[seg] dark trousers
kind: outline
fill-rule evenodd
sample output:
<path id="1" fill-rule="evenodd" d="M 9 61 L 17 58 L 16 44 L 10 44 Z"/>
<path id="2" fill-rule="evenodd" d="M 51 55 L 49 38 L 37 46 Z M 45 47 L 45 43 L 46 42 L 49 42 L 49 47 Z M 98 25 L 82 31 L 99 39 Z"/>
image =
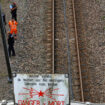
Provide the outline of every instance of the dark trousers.
<path id="1" fill-rule="evenodd" d="M 11 52 L 12 52 L 12 56 L 16 56 L 15 55 L 14 45 L 9 45 L 8 49 L 9 55 L 10 56 L 11 56 Z"/>
<path id="2" fill-rule="evenodd" d="M 16 19 L 14 20 L 17 21 L 17 14 L 11 13 L 12 15 L 12 19 Z"/>

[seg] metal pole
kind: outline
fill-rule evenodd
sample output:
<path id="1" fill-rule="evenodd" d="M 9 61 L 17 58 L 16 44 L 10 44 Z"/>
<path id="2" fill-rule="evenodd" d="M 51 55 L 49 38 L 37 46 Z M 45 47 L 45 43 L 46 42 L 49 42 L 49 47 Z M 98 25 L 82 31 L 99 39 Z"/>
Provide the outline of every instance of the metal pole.
<path id="1" fill-rule="evenodd" d="M 8 82 L 12 82 L 12 74 L 10 65 L 8 53 L 6 41 L 6 33 L 5 29 L 6 31 L 3 21 L 1 9 L 1 4 L 0 6 L 0 21 L 1 35 L 3 44 L 5 56 L 7 66 L 8 74 Z"/>
<path id="2" fill-rule="evenodd" d="M 67 48 L 68 62 L 68 66 L 69 80 L 69 89 L 70 87 L 69 91 L 70 95 L 69 98 L 70 102 L 72 102 L 70 101 L 74 99 L 73 95 L 72 82 L 72 77 L 71 66 L 70 55 L 70 51 L 69 38 L 68 29 L 66 15 L 66 7 L 65 0 L 63 0 L 64 8 L 64 15 L 65 29 L 66 36 L 67 44 Z"/>

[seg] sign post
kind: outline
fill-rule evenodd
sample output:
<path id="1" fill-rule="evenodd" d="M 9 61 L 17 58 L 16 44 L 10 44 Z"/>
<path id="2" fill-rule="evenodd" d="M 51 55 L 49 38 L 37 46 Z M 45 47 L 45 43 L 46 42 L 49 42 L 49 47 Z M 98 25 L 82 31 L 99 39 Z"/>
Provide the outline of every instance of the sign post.
<path id="1" fill-rule="evenodd" d="M 6 41 L 6 36 L 5 38 L 6 35 L 5 26 L 4 26 L 2 14 L 1 9 L 1 4 L 0 7 L 0 22 L 1 34 L 4 48 L 5 57 L 8 71 L 8 82 L 12 82 L 12 76 L 10 64 L 8 54 L 7 46 Z"/>

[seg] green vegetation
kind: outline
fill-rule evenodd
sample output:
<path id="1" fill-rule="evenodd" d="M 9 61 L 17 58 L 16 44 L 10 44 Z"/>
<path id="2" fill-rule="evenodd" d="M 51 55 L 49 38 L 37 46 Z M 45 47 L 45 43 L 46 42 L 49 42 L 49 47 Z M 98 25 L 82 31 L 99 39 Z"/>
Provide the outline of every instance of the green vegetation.
<path id="1" fill-rule="evenodd" d="M 103 15 L 102 20 L 105 20 L 105 16 L 104 17 Z"/>
<path id="2" fill-rule="evenodd" d="M 3 3 L 4 1 L 5 0 L 0 0 L 0 3 Z"/>

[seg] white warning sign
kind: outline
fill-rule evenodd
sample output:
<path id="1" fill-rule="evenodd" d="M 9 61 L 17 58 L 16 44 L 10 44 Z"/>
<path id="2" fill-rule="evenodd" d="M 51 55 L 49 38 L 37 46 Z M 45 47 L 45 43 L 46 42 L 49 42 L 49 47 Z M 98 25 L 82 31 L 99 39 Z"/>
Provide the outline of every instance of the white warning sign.
<path id="1" fill-rule="evenodd" d="M 15 103 L 19 105 L 69 105 L 69 96 L 68 79 L 68 74 L 45 74 L 39 75 L 35 74 L 37 75 L 29 74 L 17 74 L 14 78 L 14 91 L 15 99 Z"/>

